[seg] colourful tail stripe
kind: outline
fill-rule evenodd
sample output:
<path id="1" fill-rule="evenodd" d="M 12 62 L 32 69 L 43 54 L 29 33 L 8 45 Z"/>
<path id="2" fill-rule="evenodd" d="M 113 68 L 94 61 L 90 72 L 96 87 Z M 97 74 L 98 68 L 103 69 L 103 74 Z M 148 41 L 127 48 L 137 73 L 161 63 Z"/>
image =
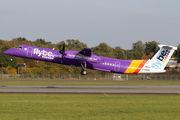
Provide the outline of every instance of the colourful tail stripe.
<path id="1" fill-rule="evenodd" d="M 131 73 L 136 74 L 137 74 L 148 60 L 133 60 L 130 65 L 126 70 L 124 73 L 127 74 L 133 74 Z"/>
<path id="2" fill-rule="evenodd" d="M 139 67 L 138 67 L 134 73 L 135 74 L 139 73 L 139 72 L 142 68 L 144 65 L 148 60 L 143 60 Z"/>

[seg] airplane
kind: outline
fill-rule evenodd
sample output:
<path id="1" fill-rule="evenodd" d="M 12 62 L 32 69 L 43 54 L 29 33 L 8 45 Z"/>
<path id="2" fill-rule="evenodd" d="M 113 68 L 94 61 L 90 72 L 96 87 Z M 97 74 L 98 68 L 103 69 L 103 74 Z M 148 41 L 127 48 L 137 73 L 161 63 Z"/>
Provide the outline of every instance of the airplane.
<path id="1" fill-rule="evenodd" d="M 25 45 L 19 45 L 4 52 L 4 54 L 6 54 L 12 56 L 37 60 L 55 63 L 60 64 L 78 66 L 76 67 L 81 67 L 82 71 L 81 70 L 81 75 L 86 75 L 87 73 L 86 68 L 102 71 L 115 73 L 124 74 L 130 74 L 149 73 L 162 73 L 167 71 L 163 69 L 165 68 L 165 67 L 175 50 L 177 50 L 177 47 L 173 46 L 165 45 L 158 45 L 159 49 L 149 60 L 124 60 L 105 57 L 94 55 L 91 50 L 91 48 L 84 48 L 83 50 L 79 51 L 69 50 L 65 50 L 65 44 L 63 44 L 62 50 L 57 50 L 38 47 Z"/>

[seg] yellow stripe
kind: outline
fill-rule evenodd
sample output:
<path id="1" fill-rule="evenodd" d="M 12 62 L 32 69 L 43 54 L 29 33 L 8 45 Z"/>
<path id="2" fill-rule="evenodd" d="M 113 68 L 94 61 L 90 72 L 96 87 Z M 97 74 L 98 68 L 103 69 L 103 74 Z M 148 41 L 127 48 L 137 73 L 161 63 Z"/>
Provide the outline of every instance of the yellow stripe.
<path id="1" fill-rule="evenodd" d="M 132 73 L 136 72 L 135 71 L 139 66 L 142 62 L 144 60 L 133 60 L 130 65 L 126 70 L 124 73 L 128 74 Z"/>

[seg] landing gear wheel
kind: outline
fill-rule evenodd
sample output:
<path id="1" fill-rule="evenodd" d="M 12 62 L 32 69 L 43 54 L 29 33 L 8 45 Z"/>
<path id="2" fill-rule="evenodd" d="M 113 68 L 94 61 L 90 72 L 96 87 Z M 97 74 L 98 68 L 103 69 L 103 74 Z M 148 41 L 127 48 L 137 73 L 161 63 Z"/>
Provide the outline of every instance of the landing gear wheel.
<path id="1" fill-rule="evenodd" d="M 83 63 L 81 63 L 81 67 L 82 71 L 81 70 L 81 75 L 86 75 L 87 74 L 86 67 L 87 66 L 85 62 L 83 66 Z"/>
<path id="2" fill-rule="evenodd" d="M 85 71 L 84 69 L 82 72 L 81 70 L 81 75 L 86 75 L 87 73 L 86 69 Z"/>
<path id="3" fill-rule="evenodd" d="M 13 60 L 12 55 L 10 59 L 12 62 Z"/>

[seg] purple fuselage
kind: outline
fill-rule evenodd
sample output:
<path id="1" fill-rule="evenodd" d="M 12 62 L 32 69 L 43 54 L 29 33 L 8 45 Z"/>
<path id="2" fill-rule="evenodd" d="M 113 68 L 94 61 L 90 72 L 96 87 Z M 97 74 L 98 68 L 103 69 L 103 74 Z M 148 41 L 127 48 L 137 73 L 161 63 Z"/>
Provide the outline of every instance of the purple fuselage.
<path id="1" fill-rule="evenodd" d="M 82 54 L 84 51 L 85 53 L 87 49 L 91 49 L 90 48 L 86 48 L 85 50 L 80 52 L 78 51 L 69 50 L 65 50 L 65 54 L 63 59 L 63 63 L 61 63 L 62 56 L 63 55 L 59 53 L 59 50 L 56 50 L 38 47 L 25 45 L 18 45 L 17 47 L 13 48 L 10 49 L 4 52 L 6 54 L 12 56 L 20 57 L 25 58 L 32 59 L 49 62 L 58 63 L 58 64 L 73 65 L 79 67 L 81 67 L 81 64 L 85 64 L 87 65 L 86 68 L 92 69 L 109 72 L 119 73 L 123 74 L 130 65 L 132 61 L 133 60 L 122 60 L 104 57 L 95 55 L 91 52 L 91 55 L 84 53 L 86 54 Z"/>

